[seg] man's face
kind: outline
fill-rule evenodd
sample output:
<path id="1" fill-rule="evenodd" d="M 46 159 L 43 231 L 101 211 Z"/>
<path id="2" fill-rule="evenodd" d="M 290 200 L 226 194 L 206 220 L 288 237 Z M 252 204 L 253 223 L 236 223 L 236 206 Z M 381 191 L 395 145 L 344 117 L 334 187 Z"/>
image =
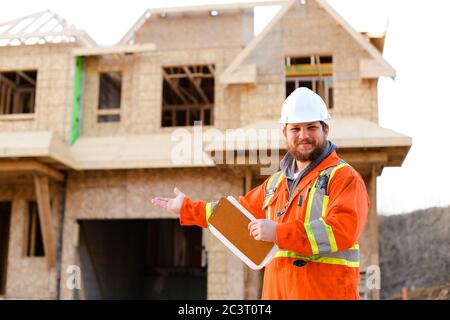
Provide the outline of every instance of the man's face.
<path id="1" fill-rule="evenodd" d="M 310 123 L 287 124 L 283 129 L 283 133 L 286 139 L 289 153 L 298 161 L 314 161 L 322 154 L 329 130 L 326 125 L 324 130 L 320 122 L 308 122 Z"/>

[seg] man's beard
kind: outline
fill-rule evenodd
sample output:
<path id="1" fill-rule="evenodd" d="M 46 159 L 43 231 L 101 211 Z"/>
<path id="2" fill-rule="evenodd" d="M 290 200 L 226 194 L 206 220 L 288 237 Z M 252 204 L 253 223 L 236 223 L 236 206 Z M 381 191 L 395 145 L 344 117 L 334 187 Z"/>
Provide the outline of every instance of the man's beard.
<path id="1" fill-rule="evenodd" d="M 326 140 L 323 140 L 325 141 L 321 144 L 315 147 L 312 152 L 307 153 L 303 153 L 299 151 L 297 151 L 295 146 L 289 146 L 288 151 L 294 158 L 295 160 L 300 161 L 309 161 L 313 162 L 319 158 L 321 156 L 325 149 L 326 145 Z M 314 142 L 309 140 L 305 142 L 312 143 Z"/>

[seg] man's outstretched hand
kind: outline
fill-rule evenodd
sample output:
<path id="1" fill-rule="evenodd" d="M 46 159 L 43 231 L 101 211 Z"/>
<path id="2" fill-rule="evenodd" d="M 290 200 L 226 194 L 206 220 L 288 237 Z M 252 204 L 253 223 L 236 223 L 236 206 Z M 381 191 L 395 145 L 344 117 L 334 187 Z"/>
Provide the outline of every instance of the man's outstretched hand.
<path id="1" fill-rule="evenodd" d="M 185 194 L 175 187 L 174 192 L 176 196 L 175 198 L 156 197 L 151 200 L 154 205 L 158 207 L 162 208 L 169 212 L 176 214 L 180 214 L 180 209 L 185 196 Z"/>

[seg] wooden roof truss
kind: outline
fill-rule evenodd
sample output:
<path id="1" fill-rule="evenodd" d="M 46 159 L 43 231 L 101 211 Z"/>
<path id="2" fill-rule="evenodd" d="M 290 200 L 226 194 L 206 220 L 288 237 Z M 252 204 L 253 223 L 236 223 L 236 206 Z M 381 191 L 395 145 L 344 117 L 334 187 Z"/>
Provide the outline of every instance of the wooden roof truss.
<path id="1" fill-rule="evenodd" d="M 70 43 L 77 42 L 86 47 L 91 47 L 96 45 L 95 41 L 84 31 L 77 28 L 66 20 L 47 10 L 6 22 L 0 24 L 0 46 L 9 46 L 30 45 L 54 43 Z"/>

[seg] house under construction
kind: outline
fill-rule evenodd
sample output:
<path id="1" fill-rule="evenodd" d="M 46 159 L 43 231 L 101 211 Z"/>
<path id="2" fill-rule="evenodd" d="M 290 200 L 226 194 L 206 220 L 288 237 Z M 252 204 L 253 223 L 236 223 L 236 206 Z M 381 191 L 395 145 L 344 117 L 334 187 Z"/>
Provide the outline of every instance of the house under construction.
<path id="1" fill-rule="evenodd" d="M 172 196 L 175 184 L 193 199 L 216 200 L 222 196 L 244 194 L 268 177 L 261 172 L 262 163 L 218 161 L 221 151 L 232 152 L 235 159 L 249 157 L 251 148 L 210 144 L 199 150 L 201 161 L 173 161 L 173 133 L 176 128 L 194 133 L 197 121 L 201 121 L 204 129 L 215 129 L 222 133 L 227 129 L 276 129 L 282 102 L 297 86 L 309 87 L 325 99 L 332 115 L 330 138 L 338 147 L 339 155 L 357 169 L 366 183 L 372 204 L 365 230 L 360 241 L 362 280 L 369 265 L 379 264 L 376 198 L 376 179 L 385 167 L 401 166 L 411 145 L 411 138 L 378 126 L 377 85 L 379 77 L 395 77 L 395 71 L 382 56 L 384 36 L 357 32 L 323 0 L 291 0 L 147 10 L 115 47 L 101 47 L 86 33 L 49 11 L 43 12 L 0 24 L 0 296 L 6 298 L 83 299 L 173 299 L 257 299 L 261 292 L 261 272 L 249 269 L 206 230 L 195 227 L 181 228 L 176 217 L 153 206 L 150 200 L 159 195 Z M 254 7 L 278 4 L 280 10 L 258 35 L 254 35 Z M 281 145 L 280 157 L 286 152 L 283 136 L 257 138 L 258 151 L 267 151 L 274 140 Z M 361 295 L 365 298 L 378 298 L 378 290 L 368 290 L 362 282 Z M 70 285 L 76 270 L 81 270 L 81 290 Z"/>

